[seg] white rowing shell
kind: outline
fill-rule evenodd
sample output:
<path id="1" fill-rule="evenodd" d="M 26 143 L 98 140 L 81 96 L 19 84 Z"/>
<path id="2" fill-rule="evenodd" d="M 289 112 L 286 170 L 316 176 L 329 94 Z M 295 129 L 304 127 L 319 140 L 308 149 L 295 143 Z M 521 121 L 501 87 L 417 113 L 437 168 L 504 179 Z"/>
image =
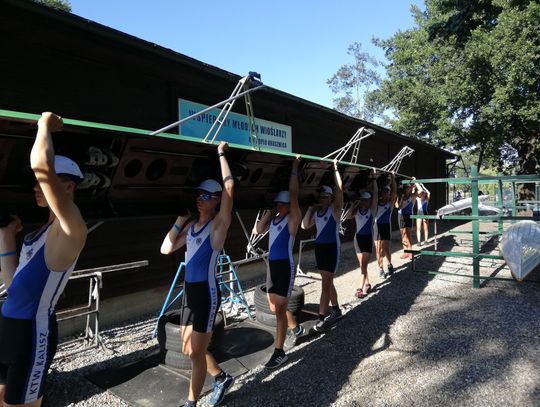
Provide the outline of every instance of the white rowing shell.
<path id="1" fill-rule="evenodd" d="M 449 214 L 460 211 L 464 209 L 472 207 L 472 198 L 467 198 L 452 203 L 444 206 L 437 210 L 437 216 L 442 217 Z M 489 195 L 478 195 L 479 202 L 484 201 L 489 199 Z"/>
<path id="2" fill-rule="evenodd" d="M 500 245 L 501 251 L 506 262 L 515 278 L 520 281 L 540 264 L 540 225 L 533 221 L 527 220 L 514 224 L 507 229 L 503 234 Z"/>

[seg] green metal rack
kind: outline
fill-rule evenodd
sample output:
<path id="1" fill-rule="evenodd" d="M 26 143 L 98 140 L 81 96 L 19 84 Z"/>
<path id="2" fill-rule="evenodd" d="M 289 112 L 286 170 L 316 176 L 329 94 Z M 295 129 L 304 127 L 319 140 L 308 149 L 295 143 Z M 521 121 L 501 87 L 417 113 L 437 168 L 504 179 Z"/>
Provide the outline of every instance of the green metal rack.
<path id="1" fill-rule="evenodd" d="M 472 252 L 460 252 L 429 250 L 404 250 L 412 255 L 412 271 L 438 275 L 438 274 L 451 275 L 473 279 L 473 288 L 480 288 L 480 280 L 514 280 L 510 278 L 480 275 L 480 261 L 484 259 L 499 260 L 504 260 L 502 255 L 480 253 L 480 235 L 493 236 L 502 235 L 504 231 L 504 222 L 510 222 L 514 223 L 518 220 L 527 220 L 540 221 L 540 216 L 517 216 L 518 209 L 523 207 L 522 203 L 538 204 L 538 201 L 517 201 L 516 196 L 516 184 L 531 183 L 540 183 L 540 174 L 508 176 L 499 175 L 495 176 L 479 176 L 477 168 L 473 165 L 469 178 L 445 178 L 410 180 L 403 180 L 402 184 L 425 183 L 436 183 L 459 184 L 470 186 L 472 200 L 471 215 L 447 215 L 440 217 L 436 215 L 411 215 L 412 219 L 432 219 L 436 221 L 452 220 L 471 221 L 472 231 L 456 230 L 451 229 L 448 233 L 467 234 L 472 235 Z M 453 273 L 435 270 L 421 270 L 417 268 L 415 255 L 472 258 L 472 275 Z M 483 216 L 479 215 L 479 187 L 483 184 L 495 184 L 497 189 L 497 208 L 509 210 L 512 215 L 495 215 Z M 498 222 L 497 232 L 490 232 L 480 231 L 480 222 L 494 222 Z M 511 183 L 511 198 L 510 205 L 505 205 L 503 198 L 503 185 Z"/>

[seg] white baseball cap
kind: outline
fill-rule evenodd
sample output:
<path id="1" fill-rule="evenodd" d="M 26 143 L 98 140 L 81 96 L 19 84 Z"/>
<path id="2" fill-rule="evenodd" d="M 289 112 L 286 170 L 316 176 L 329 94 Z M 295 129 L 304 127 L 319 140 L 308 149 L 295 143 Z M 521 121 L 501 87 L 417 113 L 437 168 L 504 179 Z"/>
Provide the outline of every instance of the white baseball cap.
<path id="1" fill-rule="evenodd" d="M 322 185 L 318 190 L 320 194 L 332 195 L 333 193 L 333 192 L 332 188 L 326 185 Z"/>
<path id="2" fill-rule="evenodd" d="M 287 191 L 280 191 L 276 196 L 274 199 L 274 202 L 285 203 L 290 203 L 290 199 L 289 192 Z"/>
<path id="3" fill-rule="evenodd" d="M 81 182 L 84 178 L 79 166 L 72 160 L 64 156 L 59 155 L 55 155 L 55 173 L 58 175 L 65 175 L 77 182 Z"/>
<path id="4" fill-rule="evenodd" d="M 214 194 L 222 191 L 222 186 L 216 181 L 212 179 L 208 179 L 204 181 L 196 188 L 200 190 L 207 192 L 211 194 Z"/>
<path id="5" fill-rule="evenodd" d="M 365 191 L 361 193 L 360 198 L 360 199 L 364 200 L 368 200 L 372 198 L 372 194 L 370 192 L 366 191 Z"/>

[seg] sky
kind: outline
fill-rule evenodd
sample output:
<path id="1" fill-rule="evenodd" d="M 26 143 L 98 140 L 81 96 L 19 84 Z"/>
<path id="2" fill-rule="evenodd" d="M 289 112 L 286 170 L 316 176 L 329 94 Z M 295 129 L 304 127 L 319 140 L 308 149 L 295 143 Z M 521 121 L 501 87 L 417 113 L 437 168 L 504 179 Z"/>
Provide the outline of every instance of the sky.
<path id="1" fill-rule="evenodd" d="M 341 66 L 353 61 L 347 54 L 347 47 L 354 42 L 362 42 L 363 49 L 382 61 L 384 57 L 383 52 L 370 42 L 373 37 L 387 39 L 400 30 L 405 30 L 415 25 L 410 11 L 411 3 L 424 9 L 422 0 L 273 0 L 190 1 L 181 0 L 70 0 L 73 13 L 88 19 L 159 45 L 242 76 L 251 71 L 259 72 L 265 84 L 286 92 L 328 107 L 333 107 L 333 95 L 326 82 Z"/>

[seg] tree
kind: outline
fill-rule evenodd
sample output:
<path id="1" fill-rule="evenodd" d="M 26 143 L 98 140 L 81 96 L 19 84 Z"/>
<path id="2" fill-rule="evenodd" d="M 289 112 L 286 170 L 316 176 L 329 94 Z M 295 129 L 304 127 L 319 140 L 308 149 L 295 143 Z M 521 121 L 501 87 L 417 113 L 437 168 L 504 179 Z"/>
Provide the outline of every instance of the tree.
<path id="1" fill-rule="evenodd" d="M 540 4 L 534 1 L 518 0 L 426 0 L 426 11 L 411 8 L 417 25 L 412 29 L 397 33 L 388 40 L 376 40 L 376 44 L 384 49 L 389 62 L 386 66 L 387 77 L 378 88 L 367 95 L 379 105 L 379 114 L 390 111 L 389 125 L 398 132 L 432 141 L 439 146 L 459 150 L 477 151 L 478 165 L 485 164 L 494 166 L 500 171 L 536 174 L 540 169 L 540 69 Z"/>
<path id="2" fill-rule="evenodd" d="M 67 12 L 71 12 L 72 10 L 69 0 L 33 0 L 31 1 L 45 5 L 49 7 Z"/>
<path id="3" fill-rule="evenodd" d="M 366 103 L 364 97 L 371 87 L 378 84 L 381 79 L 375 69 L 380 64 L 374 58 L 367 53 L 362 51 L 361 43 L 356 42 L 348 47 L 347 53 L 353 57 L 353 63 L 344 65 L 338 69 L 338 70 L 327 82 L 333 93 L 341 96 L 339 96 L 333 100 L 336 110 L 354 117 L 369 120 L 372 118 L 371 110 Z"/>

